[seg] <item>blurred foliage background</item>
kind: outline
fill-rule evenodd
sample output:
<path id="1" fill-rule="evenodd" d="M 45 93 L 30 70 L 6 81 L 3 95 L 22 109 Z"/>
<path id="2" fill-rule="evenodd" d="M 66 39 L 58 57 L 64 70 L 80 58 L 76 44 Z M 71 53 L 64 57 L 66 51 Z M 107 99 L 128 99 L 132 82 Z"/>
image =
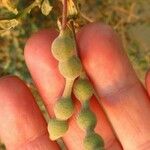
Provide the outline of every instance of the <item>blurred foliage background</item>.
<path id="1" fill-rule="evenodd" d="M 124 47 L 138 75 L 142 82 L 144 82 L 145 73 L 150 67 L 150 4 L 150 0 L 89 0 L 78 0 L 80 4 L 80 10 L 82 15 L 77 20 L 79 26 L 83 26 L 89 22 L 86 20 L 95 21 L 99 21 L 104 22 L 110 25 L 117 31 L 121 38 L 123 42 Z M 27 15 L 20 25 L 0 36 L 0 77 L 7 75 L 16 75 L 23 79 L 31 89 L 42 111 L 45 112 L 44 106 L 40 100 L 41 99 L 36 90 L 34 86 L 31 78 L 25 63 L 23 53 L 25 44 L 30 35 L 39 30 L 45 28 L 56 27 L 57 17 L 61 15 L 60 8 L 60 3 L 56 0 L 50 0 L 50 4 L 54 7 L 48 16 L 44 16 L 41 12 L 39 8 L 34 8 L 29 15 Z M 32 2 L 29 0 L 13 0 L 18 3 L 17 8 L 21 10 L 30 4 Z M 1 0 L 0 1 L 0 19 L 4 19 L 10 12 L 5 8 L 1 7 Z M 4 145 L 0 145 L 0 150 L 4 150 Z"/>

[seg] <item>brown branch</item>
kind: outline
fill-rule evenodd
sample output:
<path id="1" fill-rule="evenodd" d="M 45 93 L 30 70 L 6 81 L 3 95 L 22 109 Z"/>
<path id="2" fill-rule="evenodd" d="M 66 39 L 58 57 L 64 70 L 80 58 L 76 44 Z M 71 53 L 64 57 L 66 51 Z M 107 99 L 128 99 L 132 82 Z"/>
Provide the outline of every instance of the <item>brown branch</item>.
<path id="1" fill-rule="evenodd" d="M 67 8 L 68 10 L 67 5 L 67 0 L 63 0 L 63 6 L 62 19 L 62 29 L 63 31 L 66 27 L 67 21 Z"/>
<path id="2" fill-rule="evenodd" d="M 76 36 L 75 28 L 73 20 L 71 20 L 70 23 L 73 34 L 76 46 L 76 53 L 79 57 L 78 51 L 79 49 Z"/>

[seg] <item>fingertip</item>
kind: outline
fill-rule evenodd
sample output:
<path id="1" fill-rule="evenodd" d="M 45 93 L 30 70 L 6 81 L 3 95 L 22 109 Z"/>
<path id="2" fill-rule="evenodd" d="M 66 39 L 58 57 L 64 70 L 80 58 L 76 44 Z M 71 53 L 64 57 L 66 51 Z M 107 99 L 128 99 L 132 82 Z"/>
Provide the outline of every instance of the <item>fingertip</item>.
<path id="1" fill-rule="evenodd" d="M 77 37 L 81 51 L 81 55 L 82 53 L 82 49 L 83 51 L 84 46 L 89 47 L 91 44 L 91 47 L 93 47 L 92 45 L 94 41 L 94 44 L 99 41 L 99 45 L 103 46 L 108 44 L 108 41 L 112 41 L 114 42 L 116 40 L 120 42 L 120 41 L 117 34 L 116 33 L 111 26 L 108 25 L 103 23 L 97 22 L 99 23 L 91 23 L 87 25 L 86 25 L 82 28 L 81 29 L 78 34 Z M 88 43 L 85 42 L 89 41 L 88 42 Z M 121 44 L 119 43 L 118 43 L 116 44 Z M 86 36 L 87 35 L 89 36 Z M 87 44 L 89 45 L 86 45 Z M 103 52 L 103 49 L 102 50 Z"/>
<path id="2" fill-rule="evenodd" d="M 97 32 L 98 30 L 98 33 L 101 32 L 100 36 L 109 36 L 107 37 L 112 36 L 113 33 L 114 35 L 114 31 L 110 25 L 109 27 L 109 25 L 102 22 L 92 22 L 94 23 L 90 23 L 81 28 L 81 29 L 78 34 L 78 36 L 79 40 L 81 36 L 81 39 L 83 34 L 85 34 L 89 29 L 91 33 L 92 32 Z M 91 34 L 90 36 L 92 36 Z"/>
<path id="3" fill-rule="evenodd" d="M 109 26 L 101 23 L 92 23 L 88 25 L 87 25 L 81 29 L 78 36 L 78 40 L 79 52 L 82 62 L 87 73 L 97 91 L 104 96 L 111 92 L 113 92 L 113 90 L 121 88 L 120 85 L 123 86 L 126 84 L 132 84 L 136 80 L 135 76 L 135 72 L 134 72 L 127 56 L 123 49 L 122 43 L 118 37 L 118 36 L 114 30 Z"/>
<path id="4" fill-rule="evenodd" d="M 25 60 L 30 60 L 31 58 L 33 59 L 35 54 L 37 54 L 40 47 L 41 50 L 42 49 L 43 49 L 43 53 L 45 53 L 45 49 L 50 49 L 50 47 L 52 43 L 52 42 L 57 35 L 57 33 L 55 29 L 45 29 L 38 31 L 39 32 L 33 34 L 27 41 L 25 46 L 24 51 Z M 45 55 L 46 57 L 47 52 Z M 42 51 L 39 52 L 42 53 Z M 55 61 L 55 59 L 52 60 Z M 28 64 L 28 61 L 27 62 Z"/>

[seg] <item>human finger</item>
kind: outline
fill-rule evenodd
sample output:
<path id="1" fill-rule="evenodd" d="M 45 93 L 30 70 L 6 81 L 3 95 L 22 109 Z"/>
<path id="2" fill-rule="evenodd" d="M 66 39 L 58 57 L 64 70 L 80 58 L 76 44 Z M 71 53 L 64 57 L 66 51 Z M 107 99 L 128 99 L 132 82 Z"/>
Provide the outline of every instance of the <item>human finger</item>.
<path id="1" fill-rule="evenodd" d="M 21 80 L 16 77 L 12 76 L 8 76 L 0 79 L 0 108 L 1 106 L 0 113 L 0 136 L 1 140 L 5 143 L 7 149 L 10 150 L 19 150 L 19 149 L 23 150 L 28 149 L 32 150 L 33 149 L 44 150 L 51 149 L 58 150 L 60 149 L 56 143 L 57 142 L 50 141 L 48 135 L 46 122 L 43 117 L 31 93 L 25 84 Z"/>
<path id="2" fill-rule="evenodd" d="M 80 56 L 84 65 L 86 71 L 93 84 L 96 91 L 99 97 L 99 101 L 102 105 L 124 149 L 129 150 L 145 149 L 150 147 L 150 121 L 149 117 L 150 113 L 150 102 L 146 91 L 143 86 L 138 79 L 128 59 L 126 54 L 123 50 L 123 47 L 117 35 L 109 26 L 99 23 L 93 23 L 84 27 L 80 32 L 78 38 L 78 43 L 80 51 Z"/>

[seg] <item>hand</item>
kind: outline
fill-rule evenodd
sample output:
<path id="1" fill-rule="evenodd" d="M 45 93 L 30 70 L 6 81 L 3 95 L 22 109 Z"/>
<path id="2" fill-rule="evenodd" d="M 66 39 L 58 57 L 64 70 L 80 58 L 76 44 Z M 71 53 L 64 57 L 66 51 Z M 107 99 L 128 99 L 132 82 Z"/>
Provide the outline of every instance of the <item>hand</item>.
<path id="1" fill-rule="evenodd" d="M 78 35 L 78 43 L 80 51 L 80 55 L 82 62 L 89 77 L 93 84 L 99 98 L 99 100 L 93 96 L 91 103 L 91 108 L 96 114 L 98 121 L 95 131 L 102 135 L 105 141 L 106 150 L 150 150 L 150 71 L 147 75 L 146 79 L 147 91 L 142 85 L 136 75 L 126 55 L 123 50 L 120 42 L 116 34 L 111 28 L 105 25 L 97 23 L 93 23 L 84 27 Z M 0 79 L 0 134 L 1 140 L 5 143 L 8 150 L 22 150 L 26 149 L 31 150 L 56 150 L 60 149 L 56 143 L 49 140 L 46 123 L 31 93 L 25 84 L 19 79 L 13 76 L 8 76 Z M 60 97 L 63 90 L 65 81 L 58 71 L 57 62 L 53 57 L 50 51 L 50 47 L 57 34 L 55 30 L 43 30 L 33 35 L 28 41 L 25 48 L 25 60 L 34 81 L 42 97 L 48 111 L 51 116 L 53 116 L 53 106 L 57 99 Z M 82 140 L 84 136 L 84 132 L 78 128 L 74 116 L 69 120 L 70 127 L 68 131 L 63 138 L 63 139 L 69 150 L 82 150 Z M 77 99 L 75 103 L 77 112 L 76 110 L 75 116 L 80 109 L 80 105 Z"/>

